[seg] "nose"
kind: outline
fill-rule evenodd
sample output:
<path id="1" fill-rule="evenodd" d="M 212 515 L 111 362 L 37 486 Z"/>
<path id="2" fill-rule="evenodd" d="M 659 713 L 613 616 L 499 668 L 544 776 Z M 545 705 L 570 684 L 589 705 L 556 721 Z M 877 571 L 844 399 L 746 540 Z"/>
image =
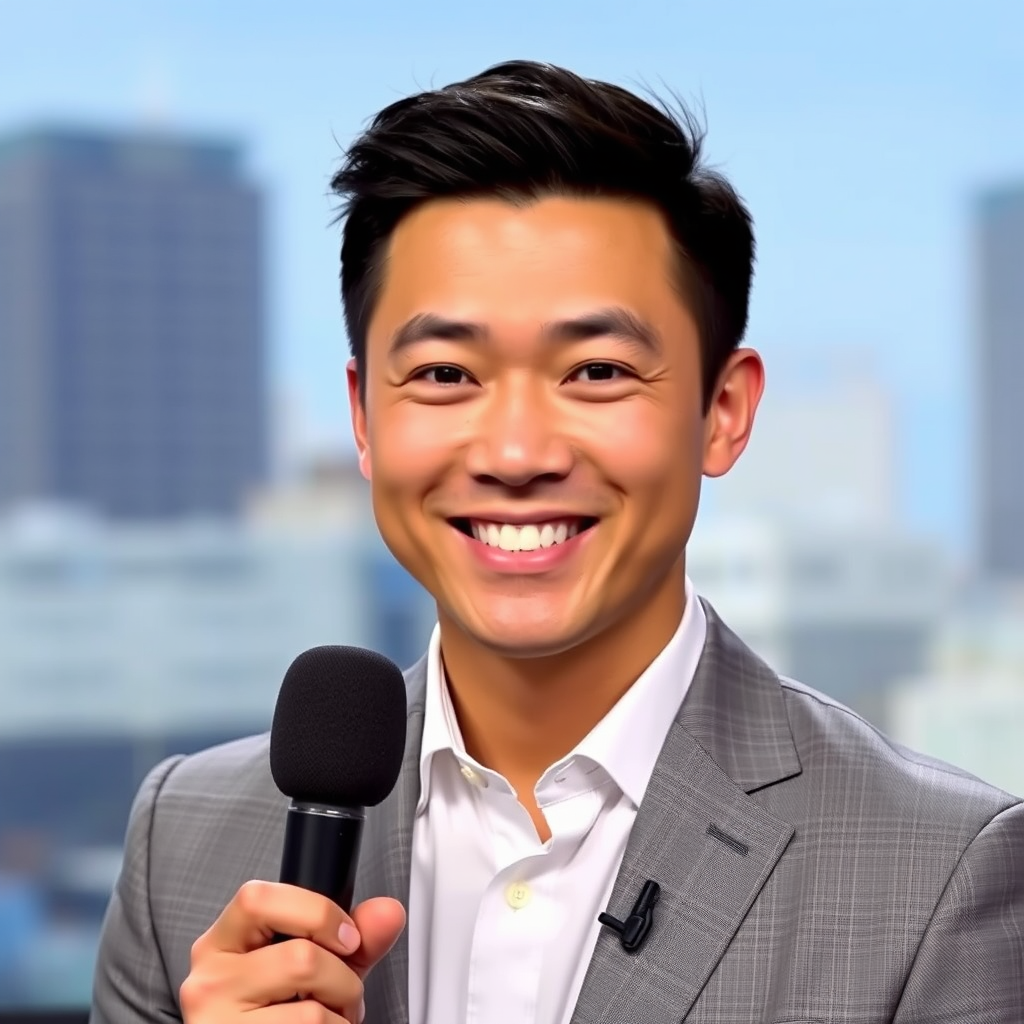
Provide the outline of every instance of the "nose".
<path id="1" fill-rule="evenodd" d="M 544 394 L 545 389 L 524 381 L 508 384 L 492 393 L 481 408 L 474 439 L 468 449 L 466 469 L 480 481 L 497 482 L 512 487 L 521 487 L 541 479 L 562 479 L 570 473 L 574 459 L 573 450 L 560 426 L 554 401 Z"/>

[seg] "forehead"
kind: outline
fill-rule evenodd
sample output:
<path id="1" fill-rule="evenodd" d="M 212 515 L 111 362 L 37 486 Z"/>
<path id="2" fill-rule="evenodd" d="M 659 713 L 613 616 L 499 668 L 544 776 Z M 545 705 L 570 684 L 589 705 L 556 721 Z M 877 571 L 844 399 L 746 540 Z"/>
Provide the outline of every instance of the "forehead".
<path id="1" fill-rule="evenodd" d="M 379 299 L 370 325 L 391 323 L 428 309 L 451 315 L 481 318 L 515 309 L 518 318 L 548 318 L 578 305 L 619 303 L 637 308 L 679 300 L 674 282 L 674 247 L 661 212 L 647 204 L 621 199 L 548 197 L 518 205 L 498 199 L 437 200 L 421 205 L 400 222 L 390 240 Z"/>

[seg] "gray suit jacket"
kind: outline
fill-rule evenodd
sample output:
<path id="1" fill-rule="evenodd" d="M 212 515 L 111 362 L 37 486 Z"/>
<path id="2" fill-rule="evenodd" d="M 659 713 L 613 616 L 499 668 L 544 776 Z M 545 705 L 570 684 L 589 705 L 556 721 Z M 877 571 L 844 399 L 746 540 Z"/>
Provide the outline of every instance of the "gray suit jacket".
<path id="1" fill-rule="evenodd" d="M 624 919 L 646 879 L 659 881 L 662 895 L 646 945 L 631 955 L 607 929 L 602 932 L 573 1016 L 573 1024 L 810 1024 L 1021 1024 L 1024 1020 L 1024 803 L 948 766 L 897 747 L 850 711 L 806 687 L 778 677 L 737 639 L 706 605 L 709 633 L 696 676 L 670 730 L 630 837 L 610 902 L 611 912 Z M 92 1024 L 179 1021 L 178 990 L 189 969 L 190 947 L 247 878 L 277 879 L 286 804 L 270 777 L 266 735 L 165 762 L 151 772 L 138 794 L 130 820 L 123 869 L 108 911 L 96 975 Z M 387 894 L 407 902 L 426 663 L 409 670 L 408 746 L 400 781 L 388 800 L 368 816 L 356 899 Z M 407 1024 L 407 945 L 403 939 L 367 979 L 367 1024 Z"/>

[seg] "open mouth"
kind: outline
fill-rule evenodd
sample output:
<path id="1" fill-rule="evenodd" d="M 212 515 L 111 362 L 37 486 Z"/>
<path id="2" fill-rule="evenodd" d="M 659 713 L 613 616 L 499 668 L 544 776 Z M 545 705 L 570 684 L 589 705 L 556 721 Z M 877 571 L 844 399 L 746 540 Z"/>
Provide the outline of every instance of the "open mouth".
<path id="1" fill-rule="evenodd" d="M 509 552 L 530 551 L 557 546 L 590 529 L 599 521 L 593 517 L 576 517 L 526 524 L 511 524 L 463 518 L 450 519 L 451 524 L 462 533 L 487 546 Z"/>

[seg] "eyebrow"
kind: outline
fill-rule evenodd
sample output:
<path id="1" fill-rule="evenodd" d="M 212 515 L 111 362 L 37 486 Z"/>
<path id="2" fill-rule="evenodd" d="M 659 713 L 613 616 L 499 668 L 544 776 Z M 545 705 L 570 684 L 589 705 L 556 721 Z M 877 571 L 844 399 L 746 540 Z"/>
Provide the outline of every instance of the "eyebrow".
<path id="1" fill-rule="evenodd" d="M 542 326 L 542 335 L 547 341 L 567 343 L 580 342 L 599 337 L 615 337 L 656 353 L 662 349 L 660 336 L 652 325 L 624 307 L 613 306 L 600 309 L 571 318 L 548 322 Z M 391 357 L 423 341 L 440 340 L 470 343 L 483 343 L 490 339 L 490 330 L 482 323 L 450 319 L 434 313 L 425 312 L 414 315 L 394 332 L 389 348 Z"/>

